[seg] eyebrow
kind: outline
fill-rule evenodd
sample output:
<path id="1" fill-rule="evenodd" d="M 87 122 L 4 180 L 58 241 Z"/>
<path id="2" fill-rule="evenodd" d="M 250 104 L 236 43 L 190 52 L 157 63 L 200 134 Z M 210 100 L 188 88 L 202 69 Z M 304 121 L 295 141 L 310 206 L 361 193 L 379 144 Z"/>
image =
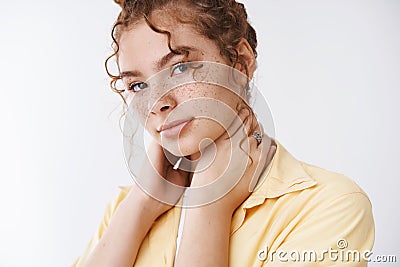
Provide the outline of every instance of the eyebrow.
<path id="1" fill-rule="evenodd" d="M 159 60 L 157 60 L 154 64 L 155 67 L 156 65 L 156 70 L 159 71 L 165 68 L 165 67 L 170 61 L 176 57 L 184 55 L 186 58 L 190 52 L 197 50 L 193 47 L 187 46 L 181 46 L 174 49 L 177 52 L 171 52 L 164 56 Z M 135 70 L 133 71 L 125 71 L 120 74 L 121 79 L 122 78 L 130 76 L 138 77 L 144 75 L 139 71 Z"/>

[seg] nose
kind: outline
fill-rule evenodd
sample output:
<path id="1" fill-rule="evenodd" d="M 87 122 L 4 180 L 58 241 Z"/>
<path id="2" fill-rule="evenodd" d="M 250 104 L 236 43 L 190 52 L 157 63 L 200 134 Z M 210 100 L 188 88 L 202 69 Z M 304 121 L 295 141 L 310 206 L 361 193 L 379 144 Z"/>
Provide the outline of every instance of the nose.
<path id="1" fill-rule="evenodd" d="M 151 111 L 152 114 L 159 114 L 170 111 L 171 110 L 176 107 L 177 103 L 173 96 L 170 94 L 167 95 L 162 97 L 161 97 L 153 107 Z"/>

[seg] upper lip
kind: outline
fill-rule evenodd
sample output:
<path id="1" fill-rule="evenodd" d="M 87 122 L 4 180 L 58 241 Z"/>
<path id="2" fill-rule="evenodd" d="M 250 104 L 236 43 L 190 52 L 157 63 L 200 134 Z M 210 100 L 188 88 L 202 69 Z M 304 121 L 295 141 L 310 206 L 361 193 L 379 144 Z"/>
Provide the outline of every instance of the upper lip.
<path id="1" fill-rule="evenodd" d="M 169 123 L 163 125 L 157 129 L 158 131 L 159 132 L 172 128 L 183 123 L 191 121 L 193 119 L 183 119 L 181 120 L 176 120 Z"/>

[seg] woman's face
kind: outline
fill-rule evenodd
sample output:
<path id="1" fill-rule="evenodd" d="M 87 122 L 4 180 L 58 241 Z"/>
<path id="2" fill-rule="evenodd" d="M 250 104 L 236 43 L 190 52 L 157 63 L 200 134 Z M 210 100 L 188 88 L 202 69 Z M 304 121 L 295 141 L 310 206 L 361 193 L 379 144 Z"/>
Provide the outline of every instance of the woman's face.
<path id="1" fill-rule="evenodd" d="M 172 35 L 171 44 L 174 50 L 183 49 L 189 51 L 189 55 L 172 53 L 168 47 L 168 39 L 167 35 L 154 32 L 143 20 L 128 31 L 122 32 L 119 42 L 120 48 L 118 55 L 118 63 L 125 88 L 130 89 L 128 94 L 136 105 L 132 107 L 139 116 L 146 129 L 156 141 L 173 154 L 180 156 L 192 156 L 192 160 L 197 158 L 201 141 L 206 139 L 214 140 L 226 133 L 226 128 L 233 120 L 237 113 L 237 105 L 243 102 L 241 98 L 231 90 L 219 85 L 198 82 L 179 84 L 167 89 L 148 85 L 159 79 L 181 78 L 185 73 L 190 71 L 190 62 L 201 61 L 228 64 L 227 60 L 220 55 L 220 50 L 214 42 L 197 33 L 188 25 L 179 24 L 174 26 L 173 30 L 167 29 Z M 224 79 L 223 71 L 219 72 L 214 70 L 212 75 L 216 80 L 220 78 Z M 221 65 L 210 63 L 216 66 Z"/>

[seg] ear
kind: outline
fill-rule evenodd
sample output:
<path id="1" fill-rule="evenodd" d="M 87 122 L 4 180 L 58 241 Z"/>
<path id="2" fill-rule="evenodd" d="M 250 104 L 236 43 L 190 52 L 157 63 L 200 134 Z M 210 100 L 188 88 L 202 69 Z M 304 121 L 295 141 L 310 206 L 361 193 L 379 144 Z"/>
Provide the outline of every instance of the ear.
<path id="1" fill-rule="evenodd" d="M 250 80 L 253 78 L 253 75 L 256 69 L 256 59 L 253 51 L 250 45 L 246 39 L 242 38 L 236 48 L 238 53 L 238 56 L 243 59 L 244 62 L 247 66 L 248 72 L 247 74 Z M 245 66 L 240 66 L 239 70 L 246 75 L 246 71 Z"/>

